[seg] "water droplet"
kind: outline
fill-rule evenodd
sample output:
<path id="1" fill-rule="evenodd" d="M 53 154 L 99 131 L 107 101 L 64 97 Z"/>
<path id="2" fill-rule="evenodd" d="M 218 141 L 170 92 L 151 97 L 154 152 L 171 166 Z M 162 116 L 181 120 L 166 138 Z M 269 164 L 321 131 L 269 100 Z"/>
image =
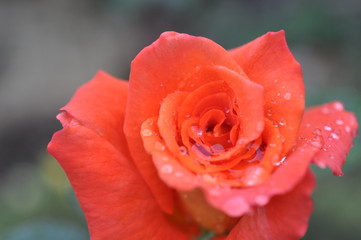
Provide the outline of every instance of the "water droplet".
<path id="1" fill-rule="evenodd" d="M 317 135 L 316 136 L 312 138 L 310 144 L 311 142 L 311 145 L 317 148 L 323 147 L 322 146 L 322 137 Z"/>
<path id="2" fill-rule="evenodd" d="M 266 204 L 268 201 L 269 200 L 267 196 L 261 195 L 259 195 L 255 197 L 255 201 L 257 204 L 262 206 Z"/>
<path id="3" fill-rule="evenodd" d="M 188 153 L 188 151 L 186 147 L 182 146 L 180 146 L 179 149 L 181 155 L 187 155 Z"/>
<path id="4" fill-rule="evenodd" d="M 191 126 L 191 131 L 197 135 L 195 136 L 198 136 L 199 137 L 203 135 L 203 133 L 202 129 L 201 129 L 197 126 L 193 126 L 195 125 Z"/>
<path id="5" fill-rule="evenodd" d="M 332 129 L 330 126 L 326 125 L 325 124 L 324 129 L 327 131 L 331 131 Z"/>
<path id="6" fill-rule="evenodd" d="M 141 132 L 142 135 L 147 137 L 152 135 L 152 131 L 146 128 L 144 128 Z"/>
<path id="7" fill-rule="evenodd" d="M 164 164 L 161 168 L 161 172 L 167 174 L 169 174 L 173 172 L 173 168 L 172 165 L 168 164 Z"/>
<path id="8" fill-rule="evenodd" d="M 242 145 L 246 142 L 246 140 L 242 138 L 241 138 L 237 140 L 237 144 Z"/>
<path id="9" fill-rule="evenodd" d="M 242 179 L 245 185 L 249 186 L 253 186 L 258 184 L 262 182 L 268 175 L 266 171 L 263 167 L 259 166 L 251 166 L 246 169 Z"/>
<path id="10" fill-rule="evenodd" d="M 279 124 L 282 126 L 286 125 L 286 120 L 282 118 L 279 120 Z"/>
<path id="11" fill-rule="evenodd" d="M 270 143 L 269 146 L 270 147 L 276 147 L 278 145 L 274 143 Z"/>
<path id="12" fill-rule="evenodd" d="M 219 144 L 215 144 L 211 146 L 210 149 L 212 153 L 221 153 L 225 152 L 225 147 L 224 149 L 223 145 Z"/>
<path id="13" fill-rule="evenodd" d="M 333 139 L 338 140 L 340 138 L 339 135 L 338 136 L 335 132 L 331 132 L 333 133 L 330 133 L 330 135 Z"/>
<path id="14" fill-rule="evenodd" d="M 285 142 L 285 137 L 282 135 L 280 138 L 281 142 Z"/>
<path id="15" fill-rule="evenodd" d="M 308 123 L 304 125 L 307 127 L 311 127 L 311 125 L 312 124 Z"/>
<path id="16" fill-rule="evenodd" d="M 313 130 L 313 134 L 318 135 L 316 136 L 321 136 L 322 134 L 322 130 L 318 128 L 317 128 Z"/>
<path id="17" fill-rule="evenodd" d="M 154 146 L 156 150 L 161 151 L 163 151 L 165 148 L 165 146 L 163 145 L 164 144 L 158 141 L 156 141 Z"/>
<path id="18" fill-rule="evenodd" d="M 277 101 L 276 100 L 272 98 L 271 100 L 270 98 L 270 102 L 273 104 L 276 104 Z"/>
<path id="19" fill-rule="evenodd" d="M 339 125 L 343 125 L 345 123 L 341 120 L 336 120 L 336 124 Z"/>
<path id="20" fill-rule="evenodd" d="M 277 93 L 277 96 L 281 96 L 281 93 Z"/>
<path id="21" fill-rule="evenodd" d="M 351 127 L 347 126 L 345 126 L 345 130 L 347 133 L 351 132 Z"/>
<path id="22" fill-rule="evenodd" d="M 268 109 L 266 113 L 266 115 L 270 117 L 271 115 L 272 117 L 272 110 L 270 109 Z"/>
<path id="23" fill-rule="evenodd" d="M 330 159 L 334 159 L 335 158 L 333 154 L 330 154 L 329 157 Z"/>
<path id="24" fill-rule="evenodd" d="M 275 167 L 276 166 L 279 166 L 284 163 L 285 159 L 286 161 L 286 156 L 285 156 L 278 161 L 274 162 Z"/>
<path id="25" fill-rule="evenodd" d="M 290 100 L 292 96 L 292 94 L 288 92 L 284 95 L 284 99 L 286 100 Z"/>
<path id="26" fill-rule="evenodd" d="M 343 104 L 339 102 L 335 102 L 333 105 L 336 110 L 339 111 L 345 110 L 344 109 L 344 108 Z"/>
<path id="27" fill-rule="evenodd" d="M 225 113 L 230 113 L 230 109 L 228 107 L 225 111 Z"/>
<path id="28" fill-rule="evenodd" d="M 188 112 L 185 116 L 187 118 L 189 118 L 191 116 Z"/>

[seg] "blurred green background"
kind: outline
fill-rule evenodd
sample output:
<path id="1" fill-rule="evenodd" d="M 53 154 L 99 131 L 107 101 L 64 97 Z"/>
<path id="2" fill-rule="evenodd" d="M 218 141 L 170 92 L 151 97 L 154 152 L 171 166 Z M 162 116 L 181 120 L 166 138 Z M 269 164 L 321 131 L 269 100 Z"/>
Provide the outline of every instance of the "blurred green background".
<path id="1" fill-rule="evenodd" d="M 128 79 L 130 62 L 141 49 L 155 40 L 163 31 L 170 30 L 208 37 L 227 48 L 239 46 L 267 32 L 285 29 L 290 48 L 303 67 L 305 82 L 307 90 L 307 106 L 334 100 L 343 101 L 347 109 L 354 112 L 361 118 L 361 0 L 307 0 L 303 1 L 269 0 L 218 1 L 214 0 L 73 0 L 0 0 L 0 239 L 11 240 L 68 239 L 80 240 L 89 238 L 84 218 L 68 182 L 59 165 L 46 152 L 46 146 L 52 134 L 61 127 L 55 118 L 60 107 L 67 103 L 74 91 L 93 76 L 99 68 L 121 78 Z M 361 239 L 361 173 L 361 161 L 360 138 L 357 138 L 344 169 L 345 177 L 335 177 L 327 170 L 314 169 L 317 175 L 318 186 L 314 194 L 315 208 L 305 240 L 348 240 Z"/>

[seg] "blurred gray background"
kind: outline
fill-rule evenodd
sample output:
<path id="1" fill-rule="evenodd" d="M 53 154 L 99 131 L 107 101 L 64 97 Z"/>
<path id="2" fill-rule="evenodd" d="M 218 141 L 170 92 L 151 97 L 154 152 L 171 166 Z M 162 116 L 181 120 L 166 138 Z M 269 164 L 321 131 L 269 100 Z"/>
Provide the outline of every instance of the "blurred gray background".
<path id="1" fill-rule="evenodd" d="M 128 79 L 130 62 L 140 50 L 151 43 L 164 31 L 170 30 L 208 37 L 226 48 L 232 48 L 243 44 L 267 32 L 285 29 L 290 48 L 303 67 L 305 82 L 307 89 L 307 105 L 314 105 L 333 100 L 339 100 L 345 103 L 347 109 L 361 116 L 361 0 L 306 0 L 302 1 L 266 0 L 118 0 L 0 0 L 0 239 L 22 240 L 57 239 L 80 240 L 89 238 L 83 216 L 67 180 L 59 166 L 46 152 L 46 146 L 52 134 L 61 127 L 55 118 L 59 108 L 66 104 L 76 89 L 91 78 L 100 68 L 119 78 Z M 357 139 L 344 168 L 345 176 L 340 178 L 332 176 L 329 170 L 313 169 L 317 172 L 318 186 L 314 194 L 315 206 L 308 233 L 304 239 L 311 240 L 361 239 L 361 193 L 360 189 L 361 173 L 361 161 L 360 138 Z"/>

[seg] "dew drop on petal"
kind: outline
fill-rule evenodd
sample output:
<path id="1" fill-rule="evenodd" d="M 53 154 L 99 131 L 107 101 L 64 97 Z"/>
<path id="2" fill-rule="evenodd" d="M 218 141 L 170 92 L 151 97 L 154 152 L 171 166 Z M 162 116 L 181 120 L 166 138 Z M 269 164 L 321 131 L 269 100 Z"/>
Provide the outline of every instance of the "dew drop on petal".
<path id="1" fill-rule="evenodd" d="M 241 138 L 237 140 L 237 144 L 242 145 L 246 142 L 246 140 L 242 138 Z"/>
<path id="2" fill-rule="evenodd" d="M 311 125 L 312 124 L 308 123 L 304 125 L 307 127 L 311 127 Z"/>
<path id="3" fill-rule="evenodd" d="M 259 166 L 249 166 L 245 171 L 245 173 L 242 179 L 242 180 L 246 186 L 253 186 L 258 184 L 264 181 L 265 177 L 267 177 L 268 176 L 266 171 L 263 167 Z"/>
<path id="4" fill-rule="evenodd" d="M 311 145 L 317 148 L 323 147 L 322 146 L 322 137 L 318 135 L 316 135 L 316 136 L 312 138 L 310 144 L 311 142 Z"/>
<path id="5" fill-rule="evenodd" d="M 345 126 L 345 130 L 347 133 L 351 132 L 351 127 L 347 126 Z"/>
<path id="6" fill-rule="evenodd" d="M 325 124 L 324 129 L 327 131 L 331 131 L 332 129 L 330 126 L 326 125 Z"/>
<path id="7" fill-rule="evenodd" d="M 280 161 L 275 161 L 274 164 L 275 166 L 279 166 L 284 163 L 285 159 L 286 161 L 286 156 L 284 156 L 284 157 L 279 160 Z"/>
<path id="8" fill-rule="evenodd" d="M 336 120 L 336 124 L 339 125 L 343 125 L 345 123 L 341 120 Z"/>
<path id="9" fill-rule="evenodd" d="M 164 164 L 161 168 L 161 172 L 167 174 L 169 174 L 173 172 L 173 168 L 172 165 L 168 164 Z"/>
<path id="10" fill-rule="evenodd" d="M 152 135 L 152 131 L 146 128 L 144 128 L 141 132 L 142 135 L 148 137 L 146 136 L 151 136 Z"/>
<path id="11" fill-rule="evenodd" d="M 268 117 L 272 116 L 272 110 L 270 109 L 268 109 L 266 114 Z"/>
<path id="12" fill-rule="evenodd" d="M 274 143 L 271 143 L 270 142 L 269 147 L 275 147 L 278 146 Z"/>
<path id="13" fill-rule="evenodd" d="M 197 135 L 198 136 L 202 136 L 203 134 L 202 128 L 201 130 L 198 126 L 191 126 L 191 131 Z"/>
<path id="14" fill-rule="evenodd" d="M 284 99 L 286 100 L 290 100 L 292 96 L 292 94 L 288 92 L 286 94 L 285 92 Z"/>
<path id="15" fill-rule="evenodd" d="M 186 147 L 182 146 L 180 146 L 179 149 L 181 155 L 187 155 L 188 153 L 188 151 Z"/>
<path id="16" fill-rule="evenodd" d="M 330 133 L 330 135 L 333 139 L 338 140 L 340 138 L 338 134 L 334 132 Z"/>
<path id="17" fill-rule="evenodd" d="M 165 148 L 165 146 L 163 145 L 164 144 L 158 141 L 156 141 L 154 146 L 156 150 L 161 151 L 163 151 Z"/>
<path id="18" fill-rule="evenodd" d="M 334 107 L 337 111 L 341 111 L 345 109 L 344 108 L 343 104 L 339 102 L 335 102 L 333 106 L 334 106 Z"/>
<path id="19" fill-rule="evenodd" d="M 318 128 L 317 128 L 313 130 L 313 134 L 315 134 L 317 136 L 321 136 L 322 134 L 322 130 Z"/>
<path id="20" fill-rule="evenodd" d="M 286 125 L 286 120 L 282 118 L 279 120 L 279 124 L 282 126 Z"/>
<path id="21" fill-rule="evenodd" d="M 259 205 L 263 206 L 264 205 L 268 202 L 268 197 L 267 197 L 263 195 L 259 195 L 255 197 L 255 202 Z"/>

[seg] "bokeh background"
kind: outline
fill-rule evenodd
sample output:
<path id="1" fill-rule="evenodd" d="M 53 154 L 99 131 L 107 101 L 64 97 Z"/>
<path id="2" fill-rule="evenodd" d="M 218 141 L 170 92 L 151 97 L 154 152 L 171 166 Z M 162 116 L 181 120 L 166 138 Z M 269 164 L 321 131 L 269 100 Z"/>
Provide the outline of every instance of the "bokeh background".
<path id="1" fill-rule="evenodd" d="M 84 240 L 89 238 L 84 218 L 68 182 L 59 165 L 45 152 L 52 133 L 61 128 L 55 117 L 60 107 L 66 104 L 76 89 L 91 78 L 99 68 L 123 79 L 128 79 L 130 62 L 141 49 L 155 40 L 163 31 L 170 30 L 208 37 L 227 48 L 233 48 L 249 41 L 267 32 L 285 29 L 290 48 L 303 67 L 306 86 L 308 106 L 338 99 L 345 103 L 347 109 L 354 112 L 361 118 L 361 1 L 357 0 L 306 0 L 302 1 L 268 0 L 122 0 L 0 0 L 0 240 L 39 240 L 43 239 L 62 240 Z M 357 138 L 344 169 L 345 177 L 334 177 L 329 170 L 314 169 L 317 175 L 318 186 L 314 194 L 315 208 L 305 240 L 361 239 L 361 149 L 360 138 Z"/>

